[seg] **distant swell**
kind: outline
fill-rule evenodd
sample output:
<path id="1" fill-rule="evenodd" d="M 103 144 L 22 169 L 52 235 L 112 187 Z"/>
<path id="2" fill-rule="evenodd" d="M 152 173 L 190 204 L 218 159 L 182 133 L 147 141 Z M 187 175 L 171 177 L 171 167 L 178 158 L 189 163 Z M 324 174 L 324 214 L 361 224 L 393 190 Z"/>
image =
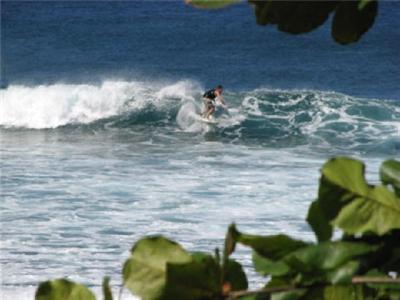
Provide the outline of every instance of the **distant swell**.
<path id="1" fill-rule="evenodd" d="M 380 99 L 361 99 L 338 93 L 307 90 L 283 90 L 257 89 L 252 91 L 234 92 L 226 91 L 225 97 L 229 105 L 231 114 L 229 118 L 224 119 L 216 128 L 210 128 L 215 134 L 226 139 L 246 141 L 255 140 L 261 143 L 274 144 L 282 142 L 288 145 L 314 144 L 342 146 L 344 148 L 368 145 L 375 147 L 385 147 L 388 143 L 397 147 L 400 133 L 400 106 L 399 102 Z M 190 81 L 181 81 L 171 84 L 158 84 L 142 82 L 114 81 L 106 81 L 99 85 L 82 84 L 78 85 L 59 84 L 29 87 L 13 85 L 1 91 L 0 114 L 0 127 L 5 128 L 20 128 L 43 129 L 74 125 L 113 127 L 130 127 L 134 130 L 136 125 L 145 126 L 149 123 L 155 123 L 162 127 L 174 127 L 184 131 L 203 133 L 210 130 L 200 123 L 197 116 L 201 108 L 201 94 L 204 89 L 200 84 Z"/>

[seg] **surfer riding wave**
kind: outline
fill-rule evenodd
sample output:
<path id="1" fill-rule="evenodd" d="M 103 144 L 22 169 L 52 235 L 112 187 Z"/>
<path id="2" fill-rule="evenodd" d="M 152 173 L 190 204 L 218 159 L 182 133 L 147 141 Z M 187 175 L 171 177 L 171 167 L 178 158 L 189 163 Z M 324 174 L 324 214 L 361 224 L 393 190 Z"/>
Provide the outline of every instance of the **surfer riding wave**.
<path id="1" fill-rule="evenodd" d="M 222 96 L 223 89 L 222 85 L 218 85 L 216 88 L 206 91 L 203 95 L 204 107 L 205 107 L 203 112 L 201 115 L 203 118 L 208 119 L 212 116 L 216 109 L 216 101 L 219 101 L 223 106 L 226 110 L 226 104 Z"/>

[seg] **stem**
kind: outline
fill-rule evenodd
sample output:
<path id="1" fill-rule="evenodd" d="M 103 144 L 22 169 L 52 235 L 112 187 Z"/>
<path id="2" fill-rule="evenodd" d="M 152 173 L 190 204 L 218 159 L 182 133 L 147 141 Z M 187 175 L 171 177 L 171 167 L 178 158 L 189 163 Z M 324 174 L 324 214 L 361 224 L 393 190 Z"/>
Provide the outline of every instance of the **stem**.
<path id="1" fill-rule="evenodd" d="M 118 299 L 119 300 L 123 299 L 122 298 L 122 294 L 124 286 L 125 285 L 121 285 L 120 290 L 119 288 Z"/>
<path id="2" fill-rule="evenodd" d="M 388 283 L 400 284 L 400 278 L 382 277 L 353 277 L 352 279 L 352 283 L 355 284 L 374 283 L 379 283 L 377 284 L 383 283 L 381 284 Z"/>
<path id="3" fill-rule="evenodd" d="M 255 290 L 246 290 L 234 291 L 229 293 L 226 299 L 229 300 L 236 299 L 245 296 L 260 294 L 270 294 L 280 292 L 290 291 L 297 290 L 304 288 L 310 288 L 310 286 L 304 286 L 306 287 L 298 286 L 288 285 L 286 286 L 274 287 L 270 288 L 266 288 Z M 368 277 L 364 276 L 364 277 L 358 276 L 360 277 L 352 277 L 352 284 L 365 284 L 369 283 L 382 284 L 400 284 L 400 278 L 380 277 Z"/>
<path id="4" fill-rule="evenodd" d="M 251 291 L 249 290 L 234 291 L 229 293 L 227 299 L 235 299 L 240 297 L 253 295 L 260 294 L 269 294 L 279 292 L 296 290 L 300 288 L 290 285 L 286 285 L 288 286 L 273 287 L 269 288 L 265 288 Z"/>

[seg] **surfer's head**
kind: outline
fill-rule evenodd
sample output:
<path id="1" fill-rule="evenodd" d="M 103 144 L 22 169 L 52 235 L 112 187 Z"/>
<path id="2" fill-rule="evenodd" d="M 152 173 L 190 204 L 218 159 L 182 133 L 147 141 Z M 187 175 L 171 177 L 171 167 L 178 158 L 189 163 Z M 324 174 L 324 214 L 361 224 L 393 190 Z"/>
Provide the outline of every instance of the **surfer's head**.
<path id="1" fill-rule="evenodd" d="M 220 92 L 224 91 L 223 90 L 223 86 L 222 85 L 218 85 L 216 88 L 216 90 L 218 90 Z"/>

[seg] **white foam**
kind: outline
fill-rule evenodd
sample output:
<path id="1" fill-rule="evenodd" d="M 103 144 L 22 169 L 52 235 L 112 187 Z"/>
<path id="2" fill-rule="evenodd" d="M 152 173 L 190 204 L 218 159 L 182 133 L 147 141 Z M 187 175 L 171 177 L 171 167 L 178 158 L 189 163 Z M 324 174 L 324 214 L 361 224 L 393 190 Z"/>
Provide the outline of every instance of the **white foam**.
<path id="1" fill-rule="evenodd" d="M 188 81 L 180 81 L 176 83 L 158 86 L 142 82 L 114 81 L 106 81 L 99 85 L 83 84 L 60 84 L 33 86 L 13 85 L 0 92 L 0 125 L 7 127 L 23 127 L 36 129 L 53 128 L 69 124 L 80 123 L 86 124 L 98 120 L 111 117 L 133 109 L 141 109 L 151 102 L 158 107 L 165 104 L 165 98 L 177 98 L 181 100 L 194 99 L 194 94 L 200 90 L 198 84 Z"/>

